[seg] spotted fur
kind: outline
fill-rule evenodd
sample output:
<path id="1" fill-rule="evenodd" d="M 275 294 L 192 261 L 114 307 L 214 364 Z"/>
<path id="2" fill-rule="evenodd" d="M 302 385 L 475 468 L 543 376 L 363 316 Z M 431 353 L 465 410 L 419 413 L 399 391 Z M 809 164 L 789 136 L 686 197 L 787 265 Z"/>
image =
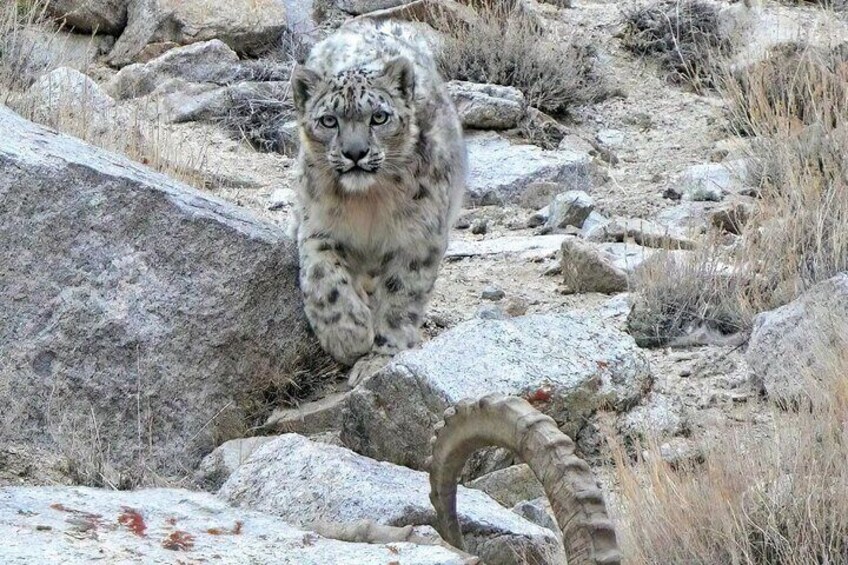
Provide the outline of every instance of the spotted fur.
<path id="1" fill-rule="evenodd" d="M 291 84 L 298 113 L 301 139 L 297 236 L 301 263 L 300 281 L 308 318 L 324 349 L 339 361 L 351 365 L 363 356 L 389 356 L 420 343 L 420 325 L 447 245 L 449 231 L 459 209 L 465 184 L 466 154 L 459 120 L 426 44 L 411 30 L 393 22 L 372 23 L 352 21 L 314 47 L 305 64 L 295 69 Z"/>

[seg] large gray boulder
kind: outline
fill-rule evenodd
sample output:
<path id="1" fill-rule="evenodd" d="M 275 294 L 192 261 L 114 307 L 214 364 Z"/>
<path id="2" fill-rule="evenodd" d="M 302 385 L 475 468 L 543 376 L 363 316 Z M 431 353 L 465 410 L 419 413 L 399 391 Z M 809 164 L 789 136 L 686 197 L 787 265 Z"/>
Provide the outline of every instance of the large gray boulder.
<path id="1" fill-rule="evenodd" d="M 448 91 L 460 117 L 464 128 L 475 129 L 508 129 L 517 127 L 525 114 L 527 105 L 523 94 L 518 88 L 488 84 L 483 84 L 454 80 L 447 83 Z"/>
<path id="2" fill-rule="evenodd" d="M 606 243 L 598 244 L 585 241 L 575 237 L 569 237 L 562 243 L 561 268 L 565 283 L 571 292 L 589 292 L 610 293 L 625 292 L 629 287 L 629 280 L 638 267 L 657 250 L 630 243 Z"/>
<path id="3" fill-rule="evenodd" d="M 291 526 L 278 518 L 247 510 L 233 508 L 209 494 L 176 489 L 156 489 L 133 491 L 117 491 L 82 487 L 0 488 L 0 562 L 8 564 L 55 563 L 78 565 L 93 563 L 276 563 L 306 565 L 323 565 L 335 563 L 353 563 L 365 565 L 383 565 L 392 562 L 426 565 L 460 565 L 467 561 L 445 547 L 405 543 L 379 544 L 349 543 L 328 539 Z"/>
<path id="4" fill-rule="evenodd" d="M 118 67 L 134 62 L 136 56 L 150 43 L 169 41 L 184 45 L 218 38 L 239 53 L 255 54 L 272 46 L 287 28 L 285 3 L 279 0 L 231 0 L 224 2 L 213 0 L 128 0 L 128 19 L 126 28 L 117 41 L 110 55 L 110 62 Z"/>
<path id="5" fill-rule="evenodd" d="M 556 182 L 560 184 L 560 190 L 586 190 L 592 185 L 591 172 L 591 159 L 588 154 L 569 151 L 547 151 L 532 145 L 514 144 L 495 132 L 477 132 L 466 136 L 469 166 L 467 189 L 467 199 L 473 205 L 514 204 L 521 201 L 524 191 L 531 185 L 540 181 Z"/>
<path id="6" fill-rule="evenodd" d="M 746 359 L 752 371 L 753 382 L 771 398 L 779 402 L 789 402 L 805 396 L 811 384 L 815 384 L 816 379 L 834 375 L 833 359 L 842 353 L 834 348 L 848 348 L 848 273 L 842 273 L 812 287 L 793 302 L 755 317 Z"/>
<path id="7" fill-rule="evenodd" d="M 75 459 L 92 481 L 139 480 L 146 470 L 167 475 L 183 475 L 219 442 L 230 438 L 256 418 L 274 384 L 285 385 L 296 371 L 309 371 L 310 361 L 326 362 L 309 332 L 298 289 L 296 245 L 276 226 L 259 220 L 228 203 L 209 196 L 130 161 L 29 122 L 0 105 L 0 359 L 0 405 L 15 408 L 0 410 L 0 440 L 47 444 Z"/>
<path id="8" fill-rule="evenodd" d="M 66 26 L 79 33 L 117 35 L 124 29 L 127 21 L 127 8 L 128 0 L 51 0 L 45 4 L 45 9 L 50 15 L 63 21 Z"/>
<path id="9" fill-rule="evenodd" d="M 179 79 L 189 83 L 211 83 L 221 85 L 231 83 L 237 79 L 241 70 L 238 55 L 222 41 L 216 39 L 197 43 L 188 46 L 174 48 L 149 62 L 132 64 L 120 70 L 106 87 L 115 98 L 124 99 L 142 96 L 150 93 L 168 79 Z"/>
<path id="10" fill-rule="evenodd" d="M 435 525 L 435 512 L 429 499 L 430 485 L 427 473 L 369 459 L 344 448 L 317 443 L 297 434 L 286 434 L 256 450 L 222 486 L 217 494 L 229 503 L 280 516 L 287 522 L 306 527 L 316 522 L 349 523 L 367 519 L 388 526 Z M 554 551 L 557 543 L 553 533 L 528 522 L 501 506 L 483 492 L 459 487 L 458 510 L 469 552 L 492 564 L 542 562 L 545 555 Z"/>
<path id="11" fill-rule="evenodd" d="M 31 119 L 41 124 L 59 129 L 70 122 L 75 122 L 75 133 L 83 138 L 89 135 L 94 138 L 108 135 L 122 118 L 128 118 L 128 113 L 117 107 L 116 101 L 107 94 L 96 82 L 86 75 L 72 68 L 61 67 L 39 77 L 26 92 L 19 102 L 20 106 L 26 108 Z M 123 129 L 129 136 L 133 130 L 125 123 Z"/>
<path id="12" fill-rule="evenodd" d="M 342 432 L 342 441 L 356 451 L 371 457 L 422 470 L 429 451 L 429 440 L 445 409 L 463 399 L 476 399 L 492 393 L 521 396 L 535 400 L 539 408 L 555 419 L 565 433 L 575 438 L 588 419 L 600 407 L 623 410 L 635 404 L 651 384 L 651 375 L 647 361 L 630 336 L 584 317 L 564 315 L 534 315 L 502 320 L 470 320 L 440 335 L 417 350 L 401 353 L 387 366 L 351 394 Z"/>

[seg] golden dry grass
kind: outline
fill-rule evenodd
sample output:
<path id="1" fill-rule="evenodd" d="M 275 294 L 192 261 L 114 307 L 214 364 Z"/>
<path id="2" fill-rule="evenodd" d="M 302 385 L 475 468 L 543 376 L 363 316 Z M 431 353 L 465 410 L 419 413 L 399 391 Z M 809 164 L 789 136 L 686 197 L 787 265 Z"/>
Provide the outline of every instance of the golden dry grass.
<path id="1" fill-rule="evenodd" d="M 30 0 L 7 3 L 0 8 L 0 103 L 7 105 L 24 117 L 110 151 L 114 151 L 193 186 L 203 187 L 209 179 L 205 173 L 205 146 L 202 142 L 189 149 L 169 132 L 168 128 L 156 118 L 157 109 L 150 106 L 136 105 L 129 109 L 115 106 L 103 107 L 96 88 L 69 91 L 59 82 L 47 90 L 49 94 L 36 99 L 26 93 L 36 79 L 31 72 L 31 58 L 37 55 L 34 50 L 46 47 L 26 40 L 27 33 L 38 30 L 48 36 L 52 35 L 59 40 L 64 32 L 46 17 L 44 9 L 49 0 Z M 60 54 L 50 64 L 51 68 L 61 67 L 63 63 Z"/>
<path id="2" fill-rule="evenodd" d="M 831 341 L 811 344 L 825 369 L 804 376 L 806 398 L 790 411 L 776 405 L 770 409 L 771 423 L 766 427 L 748 423 L 734 429 L 713 430 L 715 438 L 706 445 L 703 463 L 674 468 L 663 461 L 656 446 L 648 446 L 645 457 L 632 460 L 622 444 L 612 440 L 620 505 L 620 534 L 631 564 L 718 564 L 797 565 L 848 563 L 848 324 L 843 320 L 831 328 Z M 728 76 L 722 88 L 731 111 L 731 122 L 743 136 L 756 136 L 750 156 L 755 167 L 759 195 L 754 212 L 735 244 L 728 247 L 720 236 L 707 241 L 694 262 L 646 271 L 637 283 L 637 300 L 641 302 L 643 327 L 657 327 L 655 345 L 670 340 L 697 323 L 719 324 L 729 315 L 738 328 L 747 328 L 755 314 L 787 303 L 814 284 L 848 269 L 848 112 L 848 68 L 841 52 L 793 46 L 775 51 L 767 60 Z M 808 312 L 809 316 L 825 319 L 826 312 Z"/>
<path id="3" fill-rule="evenodd" d="M 848 393 L 848 333 L 835 344 L 819 344 L 826 371 L 816 375 L 807 375 L 809 401 L 790 413 L 774 407 L 768 431 L 749 423 L 734 430 L 718 430 L 718 438 L 707 446 L 703 464 L 674 468 L 662 460 L 656 445 L 647 448 L 647 456 L 632 461 L 620 443 L 612 442 L 620 503 L 619 532 L 628 562 L 636 564 L 773 565 L 839 564 L 848 562 Z"/>
<path id="4" fill-rule="evenodd" d="M 750 158 L 759 197 L 754 211 L 741 232 L 741 237 L 731 246 L 722 246 L 723 238 L 717 236 L 706 243 L 696 264 L 686 272 L 674 267 L 645 270 L 634 284 L 640 310 L 631 317 L 631 327 L 643 333 L 655 327 L 653 345 L 659 345 L 680 335 L 699 322 L 725 331 L 749 329 L 754 314 L 788 303 L 809 287 L 848 269 L 848 164 L 844 157 L 848 152 L 848 61 L 839 51 L 827 52 L 795 47 L 777 51 L 761 63 L 745 69 L 744 74 L 729 74 L 722 87 L 729 104 L 732 123 L 743 136 L 755 135 Z M 734 276 L 711 276 L 717 265 Z"/>

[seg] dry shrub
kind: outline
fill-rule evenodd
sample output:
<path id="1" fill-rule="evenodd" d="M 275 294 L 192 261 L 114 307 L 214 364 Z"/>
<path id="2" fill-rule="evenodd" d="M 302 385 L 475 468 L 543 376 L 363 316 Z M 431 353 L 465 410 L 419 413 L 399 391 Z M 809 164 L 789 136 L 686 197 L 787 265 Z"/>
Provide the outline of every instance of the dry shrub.
<path id="1" fill-rule="evenodd" d="M 663 345 L 697 330 L 705 330 L 722 334 L 733 334 L 743 329 L 745 321 L 741 315 L 736 298 L 740 275 L 713 246 L 705 246 L 692 257 L 688 257 L 689 252 L 670 251 L 651 258 L 638 270 L 633 283 L 638 292 L 627 321 L 628 331 L 642 348 Z"/>
<path id="2" fill-rule="evenodd" d="M 595 51 L 590 45 L 562 38 L 549 37 L 533 18 L 522 12 L 509 10 L 496 3 L 479 7 L 477 18 L 467 26 L 445 25 L 438 27 L 447 31 L 438 56 L 439 70 L 445 78 L 515 87 L 523 92 L 529 105 L 554 115 L 564 114 L 574 105 L 599 100 L 609 94 L 605 81 L 596 68 Z"/>
<path id="3" fill-rule="evenodd" d="M 848 563 L 848 381 L 848 334 L 843 334 L 839 344 L 818 344 L 828 370 L 816 375 L 807 375 L 809 399 L 793 413 L 773 408 L 773 421 L 768 432 L 749 423 L 734 431 L 721 431 L 706 449 L 704 464 L 674 469 L 662 460 L 656 445 L 647 450 L 647 457 L 632 461 L 621 444 L 613 442 L 621 515 L 618 522 L 620 538 L 631 564 L 703 564 L 802 565 Z"/>
<path id="4" fill-rule="evenodd" d="M 725 91 L 741 131 L 758 135 L 751 156 L 759 197 L 756 208 L 734 246 L 725 248 L 716 240 L 705 243 L 699 269 L 709 269 L 711 262 L 723 262 L 736 274 L 729 284 L 714 284 L 696 272 L 688 273 L 673 269 L 656 271 L 636 281 L 637 305 L 629 320 L 634 331 L 644 333 L 645 328 L 655 328 L 653 345 L 658 345 L 685 333 L 699 317 L 710 324 L 719 312 L 719 329 L 727 318 L 734 321 L 730 328 L 748 329 L 755 314 L 787 304 L 811 286 L 848 269 L 848 162 L 844 159 L 848 151 L 848 68 L 845 63 L 834 63 L 834 53 L 822 54 L 806 49 L 781 50 L 759 65 L 749 68 L 743 81 L 736 76 L 728 80 Z"/>
<path id="5" fill-rule="evenodd" d="M 803 290 L 848 268 L 848 166 L 844 157 L 848 151 L 848 60 L 842 49 L 826 53 L 797 48 L 777 52 L 764 62 L 748 71 L 746 81 L 730 80 L 726 90 L 737 120 L 746 124 L 743 130 L 758 136 L 751 157 L 757 171 L 760 199 L 757 209 L 743 233 L 738 258 L 756 282 L 744 296 L 744 307 L 751 314 L 779 306 L 793 299 Z"/>
<path id="6" fill-rule="evenodd" d="M 656 3 L 631 9 L 625 12 L 621 36 L 624 47 L 638 55 L 657 59 L 672 81 L 689 83 L 697 89 L 715 86 L 717 71 L 721 62 L 732 50 L 731 38 L 723 32 L 716 5 L 696 0 L 663 0 Z"/>
<path id="7" fill-rule="evenodd" d="M 829 50 L 822 50 L 795 42 L 775 47 L 766 59 L 737 70 L 724 80 L 724 89 L 728 100 L 731 126 L 740 134 L 770 138 L 775 136 L 786 137 L 798 131 L 801 126 L 820 124 L 827 129 L 833 129 L 843 122 L 848 108 L 848 44 Z"/>
<path id="8" fill-rule="evenodd" d="M 219 123 L 238 139 L 246 141 L 256 149 L 265 152 L 275 152 L 291 155 L 297 146 L 297 129 L 287 127 L 287 123 L 295 119 L 295 110 L 288 92 L 288 82 L 276 92 L 272 89 L 252 88 L 231 90 L 226 110 Z"/>

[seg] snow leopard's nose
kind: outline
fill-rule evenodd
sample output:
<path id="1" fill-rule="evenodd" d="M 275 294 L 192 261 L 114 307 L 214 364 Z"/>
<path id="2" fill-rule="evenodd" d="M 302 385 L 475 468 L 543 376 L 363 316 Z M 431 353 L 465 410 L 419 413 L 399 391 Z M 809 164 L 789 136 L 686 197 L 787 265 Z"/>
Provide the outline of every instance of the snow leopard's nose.
<path id="1" fill-rule="evenodd" d="M 344 147 L 342 152 L 343 156 L 350 160 L 355 164 L 357 163 L 367 155 L 369 151 L 369 146 L 362 144 L 352 144 L 349 146 Z"/>

